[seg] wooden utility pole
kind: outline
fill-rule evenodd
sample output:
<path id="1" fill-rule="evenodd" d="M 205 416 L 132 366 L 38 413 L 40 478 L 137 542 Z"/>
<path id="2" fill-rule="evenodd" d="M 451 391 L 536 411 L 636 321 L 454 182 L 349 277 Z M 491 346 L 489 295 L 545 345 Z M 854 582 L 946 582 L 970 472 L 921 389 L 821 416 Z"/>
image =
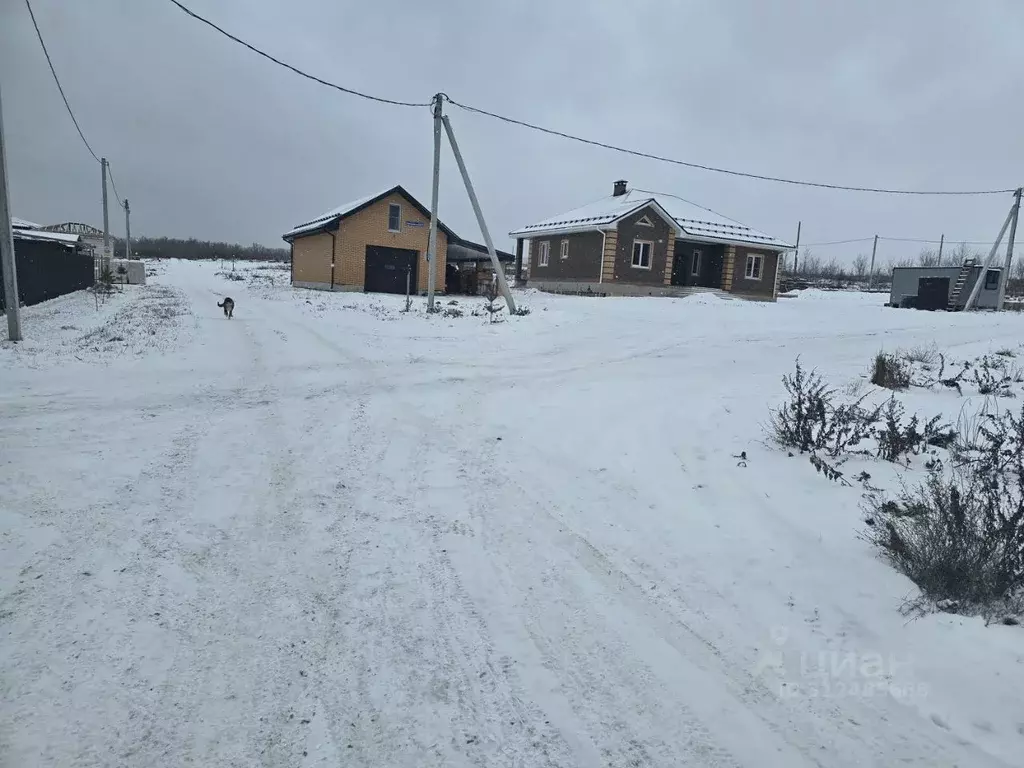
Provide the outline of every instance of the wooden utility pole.
<path id="1" fill-rule="evenodd" d="M 942 258 L 944 242 L 944 233 L 940 236 L 940 240 L 938 252 L 938 262 L 937 266 L 942 266 Z"/>

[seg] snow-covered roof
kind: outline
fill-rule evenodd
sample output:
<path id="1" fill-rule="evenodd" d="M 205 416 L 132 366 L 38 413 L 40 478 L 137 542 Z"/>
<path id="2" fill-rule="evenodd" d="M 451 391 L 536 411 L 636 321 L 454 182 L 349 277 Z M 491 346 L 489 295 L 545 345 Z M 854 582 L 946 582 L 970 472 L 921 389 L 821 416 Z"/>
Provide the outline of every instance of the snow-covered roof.
<path id="1" fill-rule="evenodd" d="M 625 194 L 610 196 L 510 233 L 514 237 L 528 237 L 543 234 L 552 234 L 612 228 L 617 221 L 647 205 L 655 205 L 666 218 L 675 222 L 677 237 L 710 242 L 756 244 L 771 249 L 783 250 L 793 247 L 778 239 L 678 197 L 662 193 L 653 193 L 630 188 Z"/>
<path id="2" fill-rule="evenodd" d="M 334 219 L 342 217 L 350 213 L 371 201 L 389 194 L 391 189 L 383 191 L 348 202 L 316 217 L 311 220 L 297 226 L 283 235 L 285 239 L 318 229 Z"/>
<path id="3" fill-rule="evenodd" d="M 337 207 L 309 221 L 299 225 L 283 235 L 283 239 L 290 242 L 298 236 L 323 230 L 334 229 L 335 222 L 393 194 L 399 194 L 426 217 L 430 217 L 430 211 L 415 198 L 401 185 L 396 185 L 376 194 L 366 196 Z M 459 237 L 440 221 L 438 221 L 438 229 L 444 232 L 450 240 L 462 241 Z"/>
<path id="4" fill-rule="evenodd" d="M 55 242 L 70 246 L 78 245 L 81 241 L 80 235 L 53 232 L 30 229 L 15 228 L 13 232 L 14 239 Z"/>
<path id="5" fill-rule="evenodd" d="M 16 229 L 24 229 L 37 230 L 41 229 L 42 225 L 22 219 L 16 217 L 12 217 L 12 227 Z"/>

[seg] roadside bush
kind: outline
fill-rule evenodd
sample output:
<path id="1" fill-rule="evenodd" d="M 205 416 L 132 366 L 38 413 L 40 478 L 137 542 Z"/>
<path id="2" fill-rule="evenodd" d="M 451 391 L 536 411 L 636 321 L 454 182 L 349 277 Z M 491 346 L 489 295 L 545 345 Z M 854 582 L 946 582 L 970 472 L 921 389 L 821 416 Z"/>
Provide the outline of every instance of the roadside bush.
<path id="1" fill-rule="evenodd" d="M 919 454 L 930 446 L 947 448 L 955 441 L 955 433 L 948 424 L 942 424 L 940 415 L 936 415 L 922 425 L 917 414 L 912 415 L 908 421 L 904 424 L 905 408 L 893 397 L 880 409 L 881 425 L 877 427 L 874 434 L 877 446 L 876 455 L 883 460 L 891 462 L 899 462 L 913 454 Z"/>
<path id="2" fill-rule="evenodd" d="M 925 483 L 893 500 L 874 499 L 871 504 L 871 528 L 867 536 L 891 563 L 915 582 L 929 599 L 962 602 L 961 609 L 975 610 L 1011 602 L 1024 595 L 1024 408 L 1018 413 L 985 413 L 961 430 L 951 450 L 955 465 L 948 474 L 934 467 Z"/>
<path id="3" fill-rule="evenodd" d="M 767 428 L 769 438 L 782 447 L 792 448 L 802 453 L 826 453 L 830 458 L 843 460 L 851 454 L 871 454 L 863 443 L 873 439 L 877 457 L 890 462 L 899 462 L 930 447 L 948 447 L 956 435 L 937 415 L 923 423 L 916 414 L 905 420 L 905 409 L 894 397 L 874 408 L 864 407 L 865 394 L 851 402 L 836 404 L 836 392 L 829 388 L 816 371 L 806 372 L 797 359 L 794 373 L 783 377 L 783 384 L 788 394 L 788 401 L 772 412 Z"/>
<path id="4" fill-rule="evenodd" d="M 1005 360 L 987 355 L 980 359 L 978 363 L 971 372 L 971 378 L 981 395 L 1011 398 L 1016 397 L 1012 387 L 1018 377 L 1009 370 Z"/>
<path id="5" fill-rule="evenodd" d="M 971 479 L 958 475 L 948 478 L 937 471 L 930 473 L 926 482 L 912 490 L 904 492 L 897 501 L 876 502 L 867 537 L 893 566 L 913 581 L 927 598 L 934 600 L 953 600 L 974 608 L 1006 597 L 1015 582 L 1020 583 L 1008 567 L 1005 544 L 999 538 L 986 535 L 985 510 L 980 498 L 974 494 Z"/>
<path id="6" fill-rule="evenodd" d="M 782 381 L 790 399 L 781 407 L 772 411 L 768 429 L 771 438 L 781 446 L 795 449 L 802 453 L 809 452 L 821 447 L 823 441 L 822 434 L 827 423 L 827 415 L 832 408 L 834 393 L 816 371 L 805 372 L 798 357 L 795 364 L 795 373 L 783 376 Z"/>
<path id="7" fill-rule="evenodd" d="M 903 390 L 908 388 L 912 382 L 909 368 L 899 356 L 881 352 L 876 355 L 872 369 L 871 382 L 878 386 L 893 390 Z"/>

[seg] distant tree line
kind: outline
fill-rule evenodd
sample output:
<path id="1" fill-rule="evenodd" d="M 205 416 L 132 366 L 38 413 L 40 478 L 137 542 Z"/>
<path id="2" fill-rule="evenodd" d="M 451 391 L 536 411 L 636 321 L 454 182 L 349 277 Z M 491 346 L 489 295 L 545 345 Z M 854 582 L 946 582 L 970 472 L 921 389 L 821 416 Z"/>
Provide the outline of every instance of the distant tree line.
<path id="1" fill-rule="evenodd" d="M 132 239 L 132 254 L 134 258 L 205 260 L 231 259 L 255 261 L 289 261 L 289 252 L 288 248 L 272 248 L 256 243 L 247 246 L 222 242 L 204 241 L 193 238 L 140 237 Z M 123 259 L 125 252 L 125 241 L 118 238 L 115 242 L 115 257 Z"/>

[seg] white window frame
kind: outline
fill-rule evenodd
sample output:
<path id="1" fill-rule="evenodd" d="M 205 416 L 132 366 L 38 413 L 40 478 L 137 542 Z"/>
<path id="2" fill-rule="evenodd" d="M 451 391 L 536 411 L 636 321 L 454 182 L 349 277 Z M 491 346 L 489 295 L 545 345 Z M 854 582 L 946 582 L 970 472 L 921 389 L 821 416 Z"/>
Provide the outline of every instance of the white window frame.
<path id="1" fill-rule="evenodd" d="M 388 231 L 397 233 L 402 231 L 401 227 L 402 225 L 402 205 L 395 203 L 389 203 L 388 212 Z M 393 208 L 398 208 L 398 228 L 391 228 L 391 213 Z"/>
<path id="2" fill-rule="evenodd" d="M 569 256 L 569 239 L 562 239 L 560 246 L 560 260 L 567 260 Z"/>
<path id="3" fill-rule="evenodd" d="M 654 224 L 648 216 L 644 215 L 636 222 L 637 226 L 654 227 Z"/>
<path id="4" fill-rule="evenodd" d="M 651 270 L 653 265 L 653 260 L 654 242 L 640 239 L 634 239 L 631 254 L 631 268 Z M 647 264 L 643 265 L 643 246 L 647 246 Z M 641 245 L 640 253 L 641 257 L 639 265 L 636 261 L 637 245 Z"/>
<path id="5" fill-rule="evenodd" d="M 694 249 L 691 270 L 691 277 L 699 277 L 700 275 L 702 264 L 702 251 L 699 249 Z"/>
<path id="6" fill-rule="evenodd" d="M 538 243 L 538 267 L 545 267 L 549 266 L 550 254 L 550 242 L 545 240 Z"/>
<path id="7" fill-rule="evenodd" d="M 761 281 L 763 277 L 764 265 L 764 254 L 748 253 L 746 262 L 745 279 L 755 281 Z M 758 275 L 754 276 L 755 269 L 753 265 L 757 264 L 756 274 Z"/>

